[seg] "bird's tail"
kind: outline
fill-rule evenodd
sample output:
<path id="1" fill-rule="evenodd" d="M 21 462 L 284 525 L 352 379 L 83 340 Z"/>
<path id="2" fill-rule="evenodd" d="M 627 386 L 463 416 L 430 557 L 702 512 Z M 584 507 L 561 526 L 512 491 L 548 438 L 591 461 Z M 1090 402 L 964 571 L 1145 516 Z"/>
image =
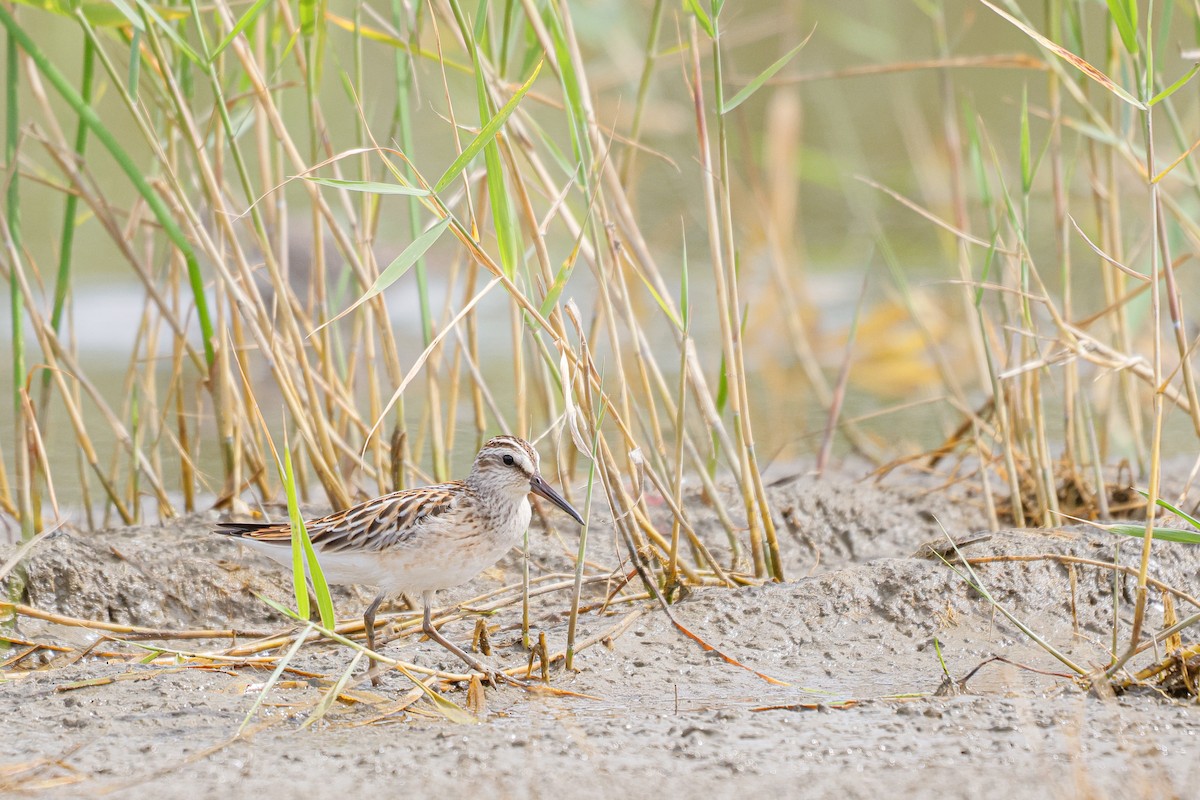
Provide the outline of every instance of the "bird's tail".
<path id="1" fill-rule="evenodd" d="M 229 521 L 218 523 L 218 527 L 213 530 L 218 534 L 240 538 L 252 536 L 257 532 L 280 527 L 278 523 L 252 522 L 244 522 Z"/>

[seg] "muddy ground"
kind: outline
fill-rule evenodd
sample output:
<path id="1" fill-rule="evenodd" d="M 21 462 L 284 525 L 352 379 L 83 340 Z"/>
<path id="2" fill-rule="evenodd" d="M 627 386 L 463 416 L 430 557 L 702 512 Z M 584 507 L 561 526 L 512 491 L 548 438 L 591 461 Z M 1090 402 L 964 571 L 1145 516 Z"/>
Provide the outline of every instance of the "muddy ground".
<path id="1" fill-rule="evenodd" d="M 1081 690 L 1072 681 L 996 662 L 984 666 L 958 694 L 936 695 L 944 676 L 933 644 L 935 635 L 950 673 L 959 678 L 994 653 L 1050 673 L 1065 671 L 942 562 L 918 554 L 922 543 L 985 528 L 981 513 L 970 502 L 912 486 L 886 487 L 851 480 L 799 478 L 772 488 L 789 582 L 739 589 L 697 588 L 672 607 L 681 624 L 746 665 L 789 685 L 774 685 L 713 655 L 679 633 L 655 604 L 621 603 L 582 615 L 580 637 L 612 635 L 578 654 L 573 674 L 556 664 L 550 680 L 564 695 L 489 687 L 479 725 L 447 722 L 424 701 L 390 714 L 413 685 L 396 671 L 378 689 L 362 682 L 316 726 L 300 727 L 325 688 L 351 661 L 346 648 L 315 644 L 301 649 L 291 665 L 330 678 L 290 676 L 265 699 L 244 738 L 234 738 L 269 673 L 245 666 L 216 670 L 169 664 L 140 664 L 67 654 L 40 667 L 33 656 L 0 672 L 0 790 L 40 797 L 470 796 L 474 797 L 731 796 L 766 790 L 774 796 L 1111 797 L 1195 797 L 1200 787 L 1200 706 L 1144 689 L 1108 700 Z M 169 524 L 88 534 L 61 531 L 40 543 L 28 562 L 30 605 L 74 617 L 166 628 L 284 629 L 287 623 L 252 593 L 288 600 L 290 577 L 243 547 L 211 534 L 211 513 Z M 1062 562 L 1036 558 L 979 565 L 977 571 L 997 601 L 1082 666 L 1106 663 L 1114 615 L 1112 571 L 1079 564 L 1071 571 Z M 1007 531 L 966 546 L 968 557 L 1062 554 L 1111 561 L 1115 536 L 1081 526 L 1052 532 Z M 1154 549 L 1153 577 L 1193 595 L 1200 593 L 1200 553 L 1166 543 Z M 536 578 L 570 571 L 577 539 L 567 528 L 549 534 L 532 532 L 531 574 Z M 556 652 L 565 643 L 569 598 L 561 591 L 531 598 L 533 627 Z M 526 664 L 519 640 L 520 606 L 515 602 L 488 616 L 496 664 Z M 499 567 L 440 600 L 445 608 L 517 581 L 522 558 L 514 551 Z M 446 651 L 408 636 L 381 648 L 389 656 L 457 671 L 460 667 Z M 88 632 L 22 618 L 17 631 L 28 639 L 86 646 L 96 638 Z M 589 542 L 590 574 L 602 574 L 619 564 L 611 527 L 596 523 Z M 706 541 L 721 542 L 712 512 L 693 497 L 694 516 Z M 453 640 L 468 643 L 477 615 L 465 612 L 442 627 Z M 343 618 L 358 615 L 370 595 L 342 589 L 336 597 Z M 1121 580 L 1116 614 L 1125 633 L 1132 610 L 1133 580 Z M 156 641 L 182 650 L 217 650 L 229 641 Z M 1120 548 L 1122 563 L 1135 563 L 1139 544 L 1131 539 Z M 1163 605 L 1155 592 L 1150 625 L 1161 628 Z M 445 694 L 465 707 L 468 694 L 460 684 Z M 587 595 L 596 601 L 608 587 L 596 582 Z"/>

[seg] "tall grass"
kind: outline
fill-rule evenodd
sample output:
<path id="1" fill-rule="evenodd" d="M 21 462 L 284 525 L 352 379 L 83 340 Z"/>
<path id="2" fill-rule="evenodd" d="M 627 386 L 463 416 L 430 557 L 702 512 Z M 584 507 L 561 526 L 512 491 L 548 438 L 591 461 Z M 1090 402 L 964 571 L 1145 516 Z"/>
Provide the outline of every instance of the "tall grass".
<path id="1" fill-rule="evenodd" d="M 400 485 L 449 476 L 456 430 L 469 418 L 476 442 L 500 427 L 537 438 L 549 431 L 564 467 L 589 461 L 628 539 L 658 568 L 710 574 L 718 562 L 691 564 L 653 521 L 647 486 L 681 497 L 685 460 L 698 472 L 724 461 L 741 489 L 741 512 L 721 514 L 733 543 L 744 536 L 733 517 L 747 519 L 749 562 L 726 565 L 762 578 L 783 576 L 750 425 L 725 116 L 706 107 L 706 93 L 722 108 L 727 87 L 718 71 L 694 86 L 707 210 L 720 331 L 720 357 L 693 347 L 666 276 L 645 245 L 628 191 L 632 161 L 613 152 L 613 130 L 598 115 L 569 5 L 466 6 L 454 2 L 429 8 L 395 5 L 386 18 L 358 5 L 350 19 L 315 3 L 58 9 L 73 20 L 86 62 L 77 83 L 47 55 L 30 22 L 46 10 L 0 8 L 0 20 L 14 43 L 8 72 L 11 97 L 24 81 L 36 86 L 33 108 L 9 111 L 12 192 L 21 166 L 55 169 L 66 200 L 54 303 L 47 309 L 37 281 L 22 283 L 17 261 L 6 265 L 14 303 L 14 356 L 21 354 L 23 325 L 34 331 L 56 403 L 41 402 L 36 416 L 42 424 L 64 406 L 87 464 L 79 483 L 99 483 L 106 507 L 127 522 L 138 519 L 147 493 L 167 515 L 209 493 L 223 506 L 241 507 L 250 491 L 273 498 L 278 492 L 264 435 L 253 422 L 254 392 L 277 394 L 297 456 L 297 483 L 336 507 Z M 91 384 L 62 323 L 70 302 L 78 203 L 105 229 L 148 295 L 145 315 L 120 396 L 113 399 Z M 399 338 L 384 299 L 390 285 L 415 280 L 421 345 Z M 101 186 L 91 175 L 84 146 L 93 136 L 117 165 L 128 186 Z M 96 416 L 81 409 L 80 390 L 118 443 L 108 460 L 91 447 Z M 719 8 L 691 36 L 720 60 Z M 41 153 L 17 152 L 16 131 L 37 121 Z M 309 269 L 290 263 L 292 230 L 304 230 Z M 369 90 L 384 59 L 397 65 L 385 95 Z M 14 358 L 14 408 L 30 424 L 19 398 L 28 367 Z M 644 113 L 658 33 L 647 51 L 638 117 Z M 39 482 L 17 460 L 17 497 L 27 497 Z M 395 231 L 386 244 L 403 250 L 390 264 L 379 262 L 379 233 Z M 477 309 L 506 294 L 509 324 Z M 170 369 L 161 369 L 160 331 L 171 344 Z M 583 310 L 569 323 L 561 308 L 573 297 Z M 682 369 L 680 387 L 698 398 L 690 404 L 667 377 Z M 77 121 L 74 142 L 63 139 L 61 120 Z M 34 514 L 27 501 L 14 514 L 31 526 Z M 566 432 L 593 446 L 572 453 Z M 430 287 L 434 273 L 446 292 L 438 301 Z M 674 335 L 661 343 L 652 331 L 666 325 Z M 104 118 L 90 100 L 107 94 Z M 10 224 L 10 252 L 21 249 Z M 429 142 L 432 132 L 454 147 Z"/>

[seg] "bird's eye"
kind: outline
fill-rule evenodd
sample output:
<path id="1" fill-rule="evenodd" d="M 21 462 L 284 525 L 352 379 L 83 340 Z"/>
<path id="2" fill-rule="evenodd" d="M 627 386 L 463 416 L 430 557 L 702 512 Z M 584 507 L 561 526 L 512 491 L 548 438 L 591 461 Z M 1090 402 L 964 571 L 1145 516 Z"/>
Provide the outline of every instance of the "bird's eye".
<path id="1" fill-rule="evenodd" d="M 513 466 L 515 462 L 512 455 L 507 454 L 503 456 L 503 463 L 508 466 Z"/>

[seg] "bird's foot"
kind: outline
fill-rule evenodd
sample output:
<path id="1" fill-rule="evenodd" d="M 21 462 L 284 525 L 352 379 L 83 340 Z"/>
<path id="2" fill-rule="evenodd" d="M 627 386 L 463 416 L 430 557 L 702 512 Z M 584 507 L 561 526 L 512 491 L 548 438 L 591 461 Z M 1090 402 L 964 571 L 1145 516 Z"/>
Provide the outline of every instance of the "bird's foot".
<path id="1" fill-rule="evenodd" d="M 372 662 L 367 671 L 367 675 L 370 679 L 372 687 L 376 687 L 377 688 L 382 685 L 381 674 L 383 671 L 379 666 L 377 662 Z"/>
<path id="2" fill-rule="evenodd" d="M 482 671 L 486 679 L 492 686 L 497 687 L 502 683 L 519 688 L 530 688 L 529 683 L 509 675 L 501 670 L 496 668 L 489 668 L 485 667 Z"/>

